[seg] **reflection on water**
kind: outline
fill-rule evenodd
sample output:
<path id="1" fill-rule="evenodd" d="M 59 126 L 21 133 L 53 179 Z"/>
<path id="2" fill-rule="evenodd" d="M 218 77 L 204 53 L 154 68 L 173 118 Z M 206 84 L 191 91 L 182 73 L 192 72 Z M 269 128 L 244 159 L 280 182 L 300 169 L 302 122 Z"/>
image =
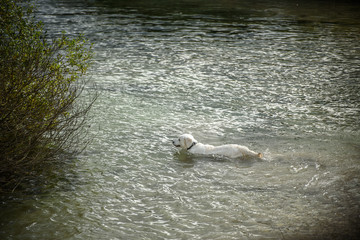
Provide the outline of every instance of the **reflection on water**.
<path id="1" fill-rule="evenodd" d="M 360 219 L 359 163 L 360 157 L 360 99 L 360 21 L 358 4 L 317 1 L 204 1 L 200 0 L 176 1 L 110 1 L 90 0 L 66 1 L 40 0 L 38 13 L 52 37 L 64 30 L 71 35 L 82 33 L 94 43 L 95 57 L 90 77 L 102 93 L 94 107 L 94 123 L 91 132 L 94 139 L 85 153 L 55 180 L 47 180 L 44 191 L 2 198 L 0 217 L 0 239 L 9 239 L 242 239 L 355 239 L 358 232 Z M 265 154 L 264 160 L 225 159 L 218 156 L 196 156 L 175 150 L 169 140 L 183 132 L 192 133 L 200 142 L 212 144 L 238 143 Z"/>

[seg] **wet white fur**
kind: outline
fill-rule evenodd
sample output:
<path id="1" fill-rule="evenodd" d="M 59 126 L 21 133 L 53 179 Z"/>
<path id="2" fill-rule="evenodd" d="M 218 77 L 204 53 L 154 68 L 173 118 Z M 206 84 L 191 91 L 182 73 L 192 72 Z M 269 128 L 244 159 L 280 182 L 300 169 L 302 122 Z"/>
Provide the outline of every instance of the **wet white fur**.
<path id="1" fill-rule="evenodd" d="M 225 145 L 217 146 L 210 145 L 197 142 L 193 136 L 189 134 L 184 134 L 177 138 L 172 141 L 176 147 L 180 147 L 187 150 L 191 153 L 195 154 L 216 155 L 221 155 L 226 156 L 231 158 L 252 157 L 256 157 L 261 158 L 264 156 L 260 153 L 257 153 L 247 148 L 247 147 L 235 144 L 229 144 Z"/>

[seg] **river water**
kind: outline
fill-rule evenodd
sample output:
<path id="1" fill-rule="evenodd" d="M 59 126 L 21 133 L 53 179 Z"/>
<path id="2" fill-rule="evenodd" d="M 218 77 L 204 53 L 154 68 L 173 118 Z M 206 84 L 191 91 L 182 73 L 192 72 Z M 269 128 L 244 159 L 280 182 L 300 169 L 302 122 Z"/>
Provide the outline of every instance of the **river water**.
<path id="1" fill-rule="evenodd" d="M 90 79 L 89 90 L 95 83 L 100 95 L 93 108 L 90 135 L 93 139 L 84 153 L 69 161 L 65 167 L 57 172 L 59 176 L 48 180 L 41 186 L 33 185 L 27 192 L 2 197 L 0 219 L 0 239 L 355 239 L 360 229 L 360 11 L 359 4 L 334 1 L 224 1 L 204 0 L 163 1 L 37 0 L 37 15 L 44 23 L 49 35 L 54 36 L 65 30 L 71 36 L 81 33 L 93 43 L 95 54 L 92 67 L 89 72 Z M 264 159 L 230 159 L 217 156 L 196 156 L 177 150 L 170 141 L 181 133 L 191 133 L 199 142 L 217 145 L 231 143 L 241 144 L 264 154 Z"/>

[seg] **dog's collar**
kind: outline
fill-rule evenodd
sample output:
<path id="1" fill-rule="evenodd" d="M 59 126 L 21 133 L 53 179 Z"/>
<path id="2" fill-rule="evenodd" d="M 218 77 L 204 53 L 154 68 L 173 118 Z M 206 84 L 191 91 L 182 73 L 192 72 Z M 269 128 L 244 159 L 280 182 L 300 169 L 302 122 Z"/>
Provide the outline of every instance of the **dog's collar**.
<path id="1" fill-rule="evenodd" d="M 189 150 L 198 143 L 194 142 L 193 142 L 189 148 L 186 149 Z"/>

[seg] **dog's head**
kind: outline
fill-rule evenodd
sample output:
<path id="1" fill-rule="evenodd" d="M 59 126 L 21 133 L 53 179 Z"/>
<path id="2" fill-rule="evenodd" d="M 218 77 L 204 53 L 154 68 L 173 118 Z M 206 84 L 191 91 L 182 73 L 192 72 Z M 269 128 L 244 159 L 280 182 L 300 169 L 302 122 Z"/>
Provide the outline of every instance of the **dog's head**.
<path id="1" fill-rule="evenodd" d="M 197 143 L 197 142 L 192 135 L 188 134 L 184 134 L 180 136 L 179 137 L 179 138 L 173 140 L 172 142 L 174 146 L 183 148 L 188 150 Z"/>

